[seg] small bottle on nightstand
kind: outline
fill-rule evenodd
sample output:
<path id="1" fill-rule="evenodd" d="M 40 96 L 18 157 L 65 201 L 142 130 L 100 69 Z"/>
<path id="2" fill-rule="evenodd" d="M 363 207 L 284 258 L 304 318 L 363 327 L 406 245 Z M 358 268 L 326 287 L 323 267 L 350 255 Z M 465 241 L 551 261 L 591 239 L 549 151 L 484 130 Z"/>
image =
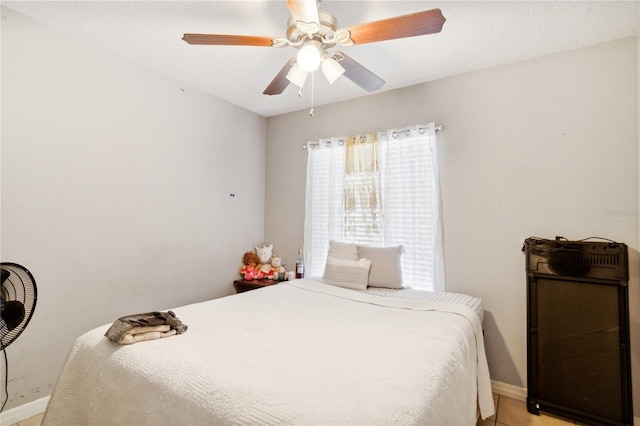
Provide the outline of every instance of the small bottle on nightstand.
<path id="1" fill-rule="evenodd" d="M 302 254 L 302 249 L 298 249 L 298 255 L 296 263 L 296 267 L 295 272 L 296 279 L 304 278 L 304 262 Z"/>

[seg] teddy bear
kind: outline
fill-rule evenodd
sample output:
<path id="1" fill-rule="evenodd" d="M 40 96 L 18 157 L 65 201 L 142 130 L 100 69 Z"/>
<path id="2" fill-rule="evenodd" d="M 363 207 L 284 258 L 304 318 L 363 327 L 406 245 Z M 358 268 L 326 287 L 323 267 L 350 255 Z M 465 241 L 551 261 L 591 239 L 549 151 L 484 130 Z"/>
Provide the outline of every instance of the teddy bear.
<path id="1" fill-rule="evenodd" d="M 280 280 L 283 275 L 286 272 L 284 266 L 282 266 L 282 259 L 279 257 L 275 256 L 271 258 L 271 267 L 272 275 L 270 279 Z"/>
<path id="2" fill-rule="evenodd" d="M 260 272 L 260 259 L 256 253 L 250 252 L 246 252 L 243 257 L 243 262 L 244 266 L 239 271 L 244 280 L 248 280 L 259 279 Z"/>

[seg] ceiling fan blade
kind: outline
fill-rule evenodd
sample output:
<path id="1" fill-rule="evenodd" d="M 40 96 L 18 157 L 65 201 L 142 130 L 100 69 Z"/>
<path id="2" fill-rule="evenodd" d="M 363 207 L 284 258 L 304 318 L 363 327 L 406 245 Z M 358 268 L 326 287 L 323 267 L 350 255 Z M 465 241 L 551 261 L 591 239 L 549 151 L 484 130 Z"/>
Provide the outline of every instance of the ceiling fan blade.
<path id="1" fill-rule="evenodd" d="M 380 41 L 437 33 L 440 32 L 446 19 L 438 8 L 426 11 L 420 12 L 387 19 L 362 24 L 347 28 L 351 35 L 351 40 L 356 44 L 361 44 Z"/>
<path id="2" fill-rule="evenodd" d="M 345 69 L 344 76 L 365 90 L 371 92 L 380 89 L 385 83 L 385 81 L 356 61 L 342 52 L 335 52 L 337 57 L 343 57 L 339 60 L 339 64 Z"/>
<path id="3" fill-rule="evenodd" d="M 289 71 L 293 65 L 293 59 L 290 59 L 271 82 L 268 86 L 264 91 L 263 94 L 268 95 L 276 95 L 280 94 L 287 88 L 290 83 L 286 77 Z"/>
<path id="4" fill-rule="evenodd" d="M 317 5 L 315 0 L 287 0 L 287 4 L 288 6 L 294 22 L 313 23 L 317 25 L 319 30 L 319 17 Z"/>
<path id="5" fill-rule="evenodd" d="M 212 34 L 184 34 L 182 39 L 186 42 L 193 45 L 234 45 L 257 46 L 267 46 L 269 47 L 273 45 L 271 37 L 236 35 Z"/>

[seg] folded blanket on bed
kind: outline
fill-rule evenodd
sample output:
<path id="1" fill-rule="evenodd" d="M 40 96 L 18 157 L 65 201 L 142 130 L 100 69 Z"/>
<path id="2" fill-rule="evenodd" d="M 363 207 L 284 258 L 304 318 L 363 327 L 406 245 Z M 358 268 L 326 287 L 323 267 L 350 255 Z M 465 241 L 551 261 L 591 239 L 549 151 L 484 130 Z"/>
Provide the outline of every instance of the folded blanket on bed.
<path id="1" fill-rule="evenodd" d="M 187 325 L 183 324 L 175 315 L 172 311 L 162 312 L 152 312 L 125 316 L 116 320 L 107 331 L 105 335 L 108 339 L 115 343 L 122 344 L 130 344 L 148 340 L 152 340 L 184 333 L 187 329 Z"/>

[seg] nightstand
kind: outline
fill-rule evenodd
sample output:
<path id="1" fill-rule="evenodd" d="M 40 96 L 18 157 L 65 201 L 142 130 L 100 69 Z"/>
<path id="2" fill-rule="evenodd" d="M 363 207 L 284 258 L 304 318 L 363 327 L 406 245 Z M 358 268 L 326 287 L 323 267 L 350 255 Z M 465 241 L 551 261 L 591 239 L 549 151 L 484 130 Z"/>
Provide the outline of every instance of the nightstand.
<path id="1" fill-rule="evenodd" d="M 276 284 L 279 282 L 275 280 L 248 280 L 239 279 L 234 281 L 234 286 L 237 293 L 239 293 L 264 287 Z"/>

